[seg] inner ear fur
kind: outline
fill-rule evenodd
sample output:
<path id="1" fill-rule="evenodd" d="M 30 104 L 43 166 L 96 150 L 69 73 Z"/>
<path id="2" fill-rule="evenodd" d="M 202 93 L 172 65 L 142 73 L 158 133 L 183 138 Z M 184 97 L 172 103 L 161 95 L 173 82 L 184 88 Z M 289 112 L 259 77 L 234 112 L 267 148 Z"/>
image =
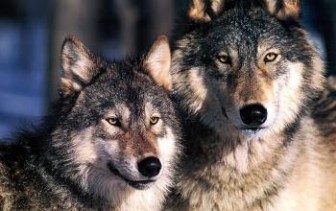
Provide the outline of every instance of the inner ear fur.
<path id="1" fill-rule="evenodd" d="M 190 0 L 189 8 L 187 14 L 189 19 L 199 22 L 209 22 L 213 19 L 220 13 L 224 10 L 230 8 L 234 5 L 239 6 L 266 5 L 267 9 L 270 13 L 272 15 L 282 20 L 293 19 L 298 19 L 300 16 L 300 7 L 299 0 Z"/>
<path id="2" fill-rule="evenodd" d="M 295 19 L 293 20 L 299 19 L 300 15 L 300 1 L 298 0 L 265 0 L 267 6 L 270 13 L 281 20 L 282 20 Z"/>
<path id="3" fill-rule="evenodd" d="M 223 5 L 225 0 L 191 0 L 190 3 L 188 13 L 188 17 L 193 20 L 195 21 L 202 22 L 210 22 L 214 16 L 219 14 L 223 8 Z"/>
<path id="4" fill-rule="evenodd" d="M 162 35 L 155 40 L 147 54 L 146 54 L 143 62 L 143 66 L 149 75 L 157 84 L 161 86 L 167 90 L 172 90 L 172 81 L 170 72 L 171 60 L 171 55 L 168 38 L 166 36 Z"/>
<path id="5" fill-rule="evenodd" d="M 62 47 L 61 54 L 61 65 L 62 69 L 61 82 L 61 86 L 60 88 L 63 94 L 70 94 L 75 91 L 80 91 L 86 84 L 90 83 L 94 75 L 95 63 L 94 65 L 93 57 L 89 51 L 79 40 L 74 37 L 69 37 L 64 40 Z"/>

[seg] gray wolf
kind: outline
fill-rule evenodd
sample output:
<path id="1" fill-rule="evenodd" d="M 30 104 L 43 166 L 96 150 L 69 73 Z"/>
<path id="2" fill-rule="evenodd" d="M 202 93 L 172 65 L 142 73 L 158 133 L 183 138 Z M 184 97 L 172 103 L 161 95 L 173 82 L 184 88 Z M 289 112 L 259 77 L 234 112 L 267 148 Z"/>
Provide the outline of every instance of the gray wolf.
<path id="1" fill-rule="evenodd" d="M 0 210 L 159 210 L 171 183 L 176 161 L 180 151 L 179 142 L 180 129 L 174 107 L 167 93 L 171 89 L 170 64 L 170 50 L 166 37 L 159 37 L 145 55 L 137 59 L 132 58 L 111 62 L 93 54 L 80 42 L 74 38 L 67 38 L 64 42 L 61 55 L 62 63 L 62 72 L 59 99 L 53 107 L 49 115 L 44 118 L 40 127 L 19 133 L 9 144 L 0 144 Z"/>
<path id="2" fill-rule="evenodd" d="M 173 84 L 176 101 L 179 105 L 185 130 L 185 154 L 176 181 L 176 189 L 168 201 L 167 209 L 180 210 L 279 210 L 336 210 L 336 114 L 335 95 L 330 92 L 323 101 L 317 101 L 325 88 L 324 65 L 306 32 L 300 24 L 300 5 L 298 0 L 192 0 L 186 18 L 182 26 L 178 27 L 174 40 L 172 70 Z"/>

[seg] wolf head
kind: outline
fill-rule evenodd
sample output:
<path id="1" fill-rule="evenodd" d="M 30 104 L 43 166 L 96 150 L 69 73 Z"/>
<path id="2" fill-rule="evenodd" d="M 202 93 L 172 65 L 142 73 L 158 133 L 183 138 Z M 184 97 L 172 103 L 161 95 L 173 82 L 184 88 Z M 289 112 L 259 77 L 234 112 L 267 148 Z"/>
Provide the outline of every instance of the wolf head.
<path id="1" fill-rule="evenodd" d="M 295 127 L 299 115 L 305 115 L 312 100 L 322 90 L 323 76 L 323 65 L 316 51 L 299 22 L 299 0 L 254 0 L 250 1 L 238 0 L 193 0 L 190 6 L 187 19 L 187 26 L 181 32 L 174 48 L 173 61 L 173 76 L 174 86 L 185 108 L 191 112 L 199 114 L 202 122 L 221 133 L 225 133 L 223 126 L 232 127 L 236 131 L 248 137 L 272 132 L 272 133 Z"/>
<path id="2" fill-rule="evenodd" d="M 69 38 L 64 41 L 62 52 L 62 73 L 59 104 L 56 113 L 56 122 L 51 137 L 51 153 L 54 170 L 64 178 L 78 184 L 88 193 L 107 198 L 119 198 L 133 189 L 147 189 L 154 186 L 158 193 L 165 192 L 170 182 L 176 158 L 179 153 L 178 141 L 179 127 L 173 105 L 168 96 L 167 91 L 171 89 L 170 66 L 170 51 L 167 39 L 161 35 L 155 42 L 147 54 L 140 59 L 127 59 L 121 62 L 110 62 L 94 55 L 81 43 L 74 38 Z M 129 191 L 120 192 L 120 188 Z"/>

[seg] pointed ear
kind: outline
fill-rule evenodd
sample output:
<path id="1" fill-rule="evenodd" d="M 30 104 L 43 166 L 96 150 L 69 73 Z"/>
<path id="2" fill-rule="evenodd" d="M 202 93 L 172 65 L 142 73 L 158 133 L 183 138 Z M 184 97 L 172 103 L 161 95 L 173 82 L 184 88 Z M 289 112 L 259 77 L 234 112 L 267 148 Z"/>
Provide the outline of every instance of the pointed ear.
<path id="1" fill-rule="evenodd" d="M 80 91 L 83 87 L 83 86 L 87 84 L 92 80 L 94 72 L 93 73 L 94 67 L 94 62 L 92 56 L 87 48 L 79 41 L 73 37 L 69 37 L 64 40 L 61 52 L 61 64 L 62 68 L 61 85 L 61 90 L 63 94 L 67 95 L 72 93 L 75 91 Z"/>
<path id="2" fill-rule="evenodd" d="M 171 57 L 170 49 L 168 39 L 165 35 L 160 35 L 155 41 L 146 55 L 144 60 L 143 65 L 144 68 L 156 83 L 161 86 L 167 90 L 172 90 L 172 81 L 170 73 Z"/>
<path id="3" fill-rule="evenodd" d="M 202 22 L 210 22 L 213 17 L 214 16 L 221 12 L 223 8 L 224 0 L 191 0 L 191 1 L 188 12 L 188 17 L 193 20 L 195 21 Z"/>
<path id="4" fill-rule="evenodd" d="M 292 19 L 296 20 L 299 19 L 300 15 L 300 4 L 299 0 L 265 0 L 267 6 L 270 13 L 281 20 L 285 20 Z"/>

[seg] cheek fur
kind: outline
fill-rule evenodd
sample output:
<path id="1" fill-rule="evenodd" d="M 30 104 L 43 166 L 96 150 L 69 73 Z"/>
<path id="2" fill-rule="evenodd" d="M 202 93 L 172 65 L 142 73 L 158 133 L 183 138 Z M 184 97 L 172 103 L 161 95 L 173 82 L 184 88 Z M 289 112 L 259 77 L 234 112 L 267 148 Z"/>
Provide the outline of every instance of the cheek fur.
<path id="1" fill-rule="evenodd" d="M 159 158 L 163 164 L 169 166 L 174 163 L 176 158 L 180 153 L 180 149 L 178 141 L 178 139 L 174 134 L 171 128 L 167 127 L 165 127 L 166 131 L 166 135 L 164 137 L 158 138 L 158 146 Z"/>
<path id="2" fill-rule="evenodd" d="M 94 130 L 93 127 L 91 127 L 81 131 L 71 139 L 71 143 L 72 147 L 71 147 L 74 151 L 73 159 L 78 163 L 80 164 L 89 163 L 94 163 L 97 159 L 97 154 L 95 145 L 93 142 L 93 134 Z"/>
<path id="3" fill-rule="evenodd" d="M 278 84 L 283 84 L 283 86 L 278 85 L 278 92 L 277 96 L 279 108 L 277 122 L 278 120 L 279 125 L 285 126 L 291 122 L 296 118 L 296 114 L 298 113 L 302 106 L 304 96 L 301 91 L 303 82 L 302 73 L 304 71 L 304 67 L 302 63 L 293 63 L 288 65 L 288 73 L 285 77 L 283 82 L 279 82 Z"/>
<path id="4" fill-rule="evenodd" d="M 85 129 L 78 133 L 80 135 L 74 135 L 71 141 L 71 148 L 73 151 L 73 159 L 77 164 L 82 165 L 89 165 L 100 168 L 105 168 L 107 163 L 110 161 L 115 161 L 119 160 L 118 156 L 120 155 L 120 149 L 119 142 L 115 140 L 103 139 L 101 137 L 97 137 L 93 127 Z"/>
<path id="5" fill-rule="evenodd" d="M 204 72 L 205 71 L 201 68 L 199 67 L 195 67 L 188 70 L 188 74 L 184 76 L 179 74 L 173 75 L 173 79 L 175 82 L 175 87 L 181 94 L 182 92 L 185 102 L 185 106 L 188 106 L 191 111 L 196 113 L 197 112 L 203 107 L 204 102 L 206 99 L 208 95 L 208 88 L 203 76 Z M 191 86 L 186 87 L 186 81 L 188 81 Z M 194 94 L 189 94 L 192 93 Z"/>

